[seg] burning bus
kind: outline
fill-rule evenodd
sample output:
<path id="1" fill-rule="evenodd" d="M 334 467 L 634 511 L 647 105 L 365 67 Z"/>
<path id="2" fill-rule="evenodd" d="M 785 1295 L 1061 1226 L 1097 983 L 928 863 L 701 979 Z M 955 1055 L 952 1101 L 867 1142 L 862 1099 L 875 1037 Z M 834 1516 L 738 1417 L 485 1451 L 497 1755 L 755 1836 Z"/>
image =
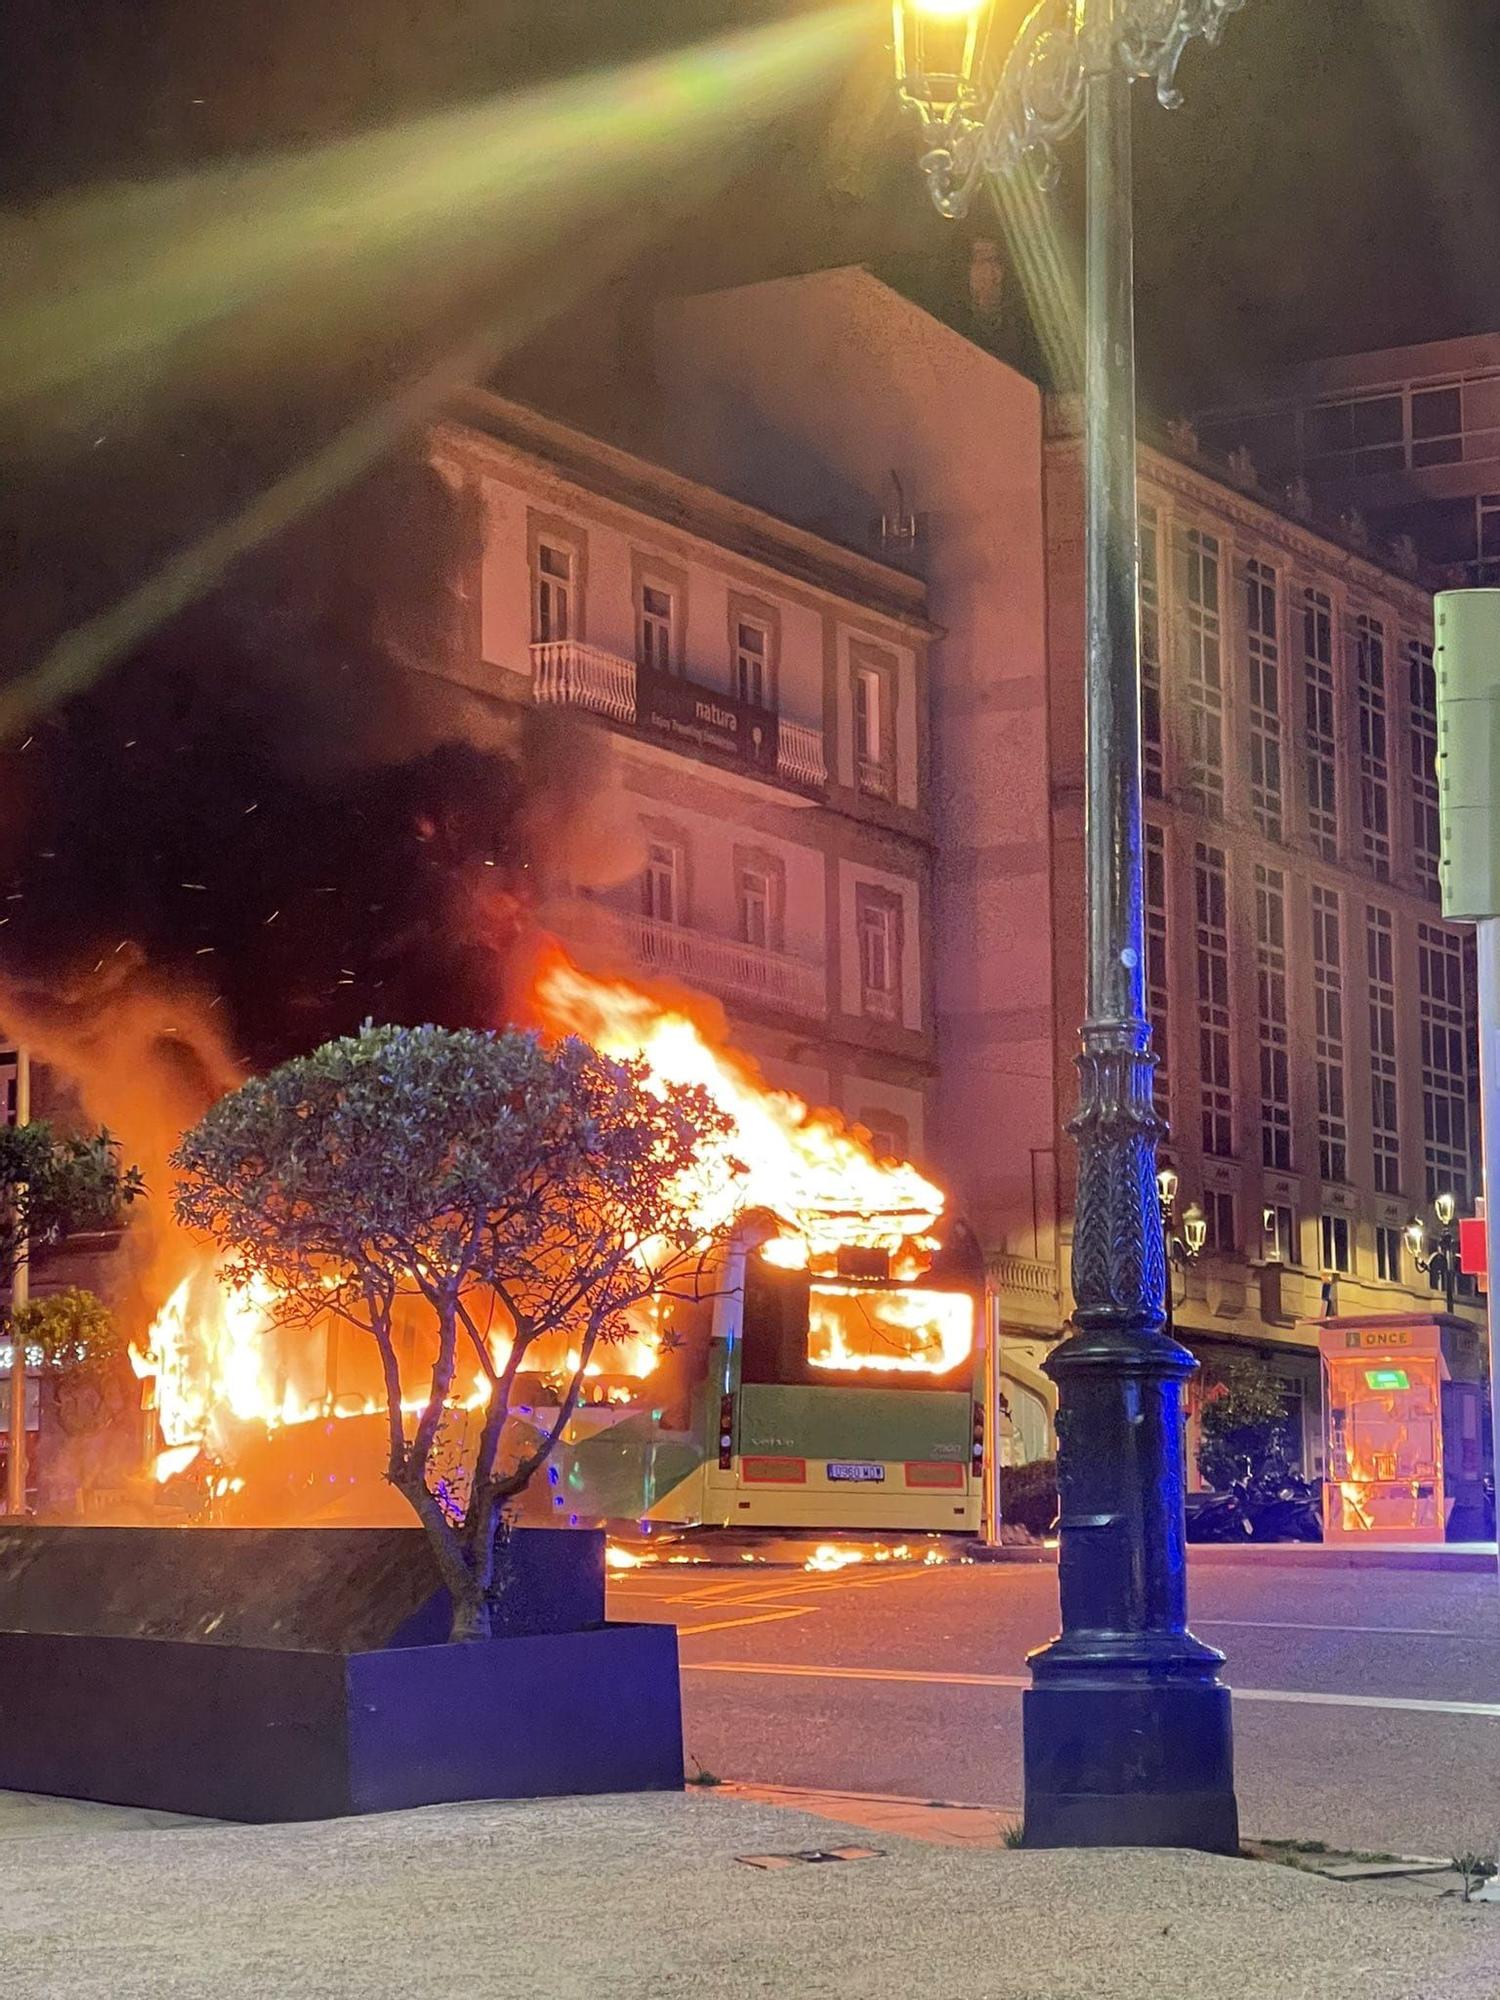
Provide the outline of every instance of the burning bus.
<path id="1" fill-rule="evenodd" d="M 658 1296 L 638 1312 L 627 1335 L 595 1350 L 580 1400 L 522 1514 L 570 1524 L 606 1522 L 972 1532 L 978 1523 L 985 1443 L 976 1374 L 983 1267 L 970 1232 L 946 1214 L 943 1192 L 908 1162 L 877 1158 L 862 1131 L 766 1083 L 752 1062 L 716 1037 L 693 1002 L 586 972 L 551 947 L 536 970 L 533 1013 L 546 1032 L 578 1034 L 608 1055 L 642 1057 L 654 1077 L 703 1087 L 730 1119 L 735 1175 L 707 1173 L 680 1198 L 729 1239 L 700 1271 L 692 1298 Z M 154 1405 L 162 1499 L 200 1517 L 251 1524 L 402 1519 L 405 1506 L 382 1483 L 384 1403 L 375 1350 L 335 1324 L 283 1325 L 274 1297 L 225 1290 L 211 1262 L 200 1261 L 175 1289 L 136 1355 Z M 544 1436 L 556 1420 L 569 1355 L 562 1348 L 519 1379 L 512 1405 L 517 1430 Z M 480 1373 L 453 1397 L 445 1446 L 458 1470 L 489 1393 Z M 491 1305 L 476 1300 L 502 1366 L 506 1334 Z M 415 1382 L 422 1331 L 414 1325 L 406 1337 Z M 733 1186 L 734 1213 L 715 1212 Z"/>

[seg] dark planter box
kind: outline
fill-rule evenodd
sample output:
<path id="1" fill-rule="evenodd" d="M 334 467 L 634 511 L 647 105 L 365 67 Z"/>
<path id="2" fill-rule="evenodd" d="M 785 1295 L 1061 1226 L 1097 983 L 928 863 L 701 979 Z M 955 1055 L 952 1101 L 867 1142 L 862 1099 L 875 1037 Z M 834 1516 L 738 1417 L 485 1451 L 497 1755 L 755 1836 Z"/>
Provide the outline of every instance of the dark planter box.
<path id="1" fill-rule="evenodd" d="M 459 1800 L 679 1787 L 683 1780 L 676 1630 L 602 1623 L 602 1537 L 575 1531 L 532 1530 L 513 1560 L 509 1631 L 486 1644 L 422 1643 L 445 1629 L 446 1610 L 420 1530 L 112 1530 L 17 1528 L 0 1532 L 0 1786 L 248 1821 L 309 1819 Z M 349 1635 L 342 1646 L 328 1635 L 333 1621 Z"/>

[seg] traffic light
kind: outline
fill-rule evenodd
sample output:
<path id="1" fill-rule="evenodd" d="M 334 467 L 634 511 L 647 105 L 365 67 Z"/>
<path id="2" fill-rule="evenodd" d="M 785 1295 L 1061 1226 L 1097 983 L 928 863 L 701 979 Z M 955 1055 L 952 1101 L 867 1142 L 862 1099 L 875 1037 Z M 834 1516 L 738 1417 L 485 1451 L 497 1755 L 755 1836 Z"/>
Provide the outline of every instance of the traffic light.
<path id="1" fill-rule="evenodd" d="M 1454 920 L 1480 920 L 1500 916 L 1500 588 L 1440 591 L 1435 598 L 1435 640 L 1440 838 L 1440 878 L 1444 916 Z"/>

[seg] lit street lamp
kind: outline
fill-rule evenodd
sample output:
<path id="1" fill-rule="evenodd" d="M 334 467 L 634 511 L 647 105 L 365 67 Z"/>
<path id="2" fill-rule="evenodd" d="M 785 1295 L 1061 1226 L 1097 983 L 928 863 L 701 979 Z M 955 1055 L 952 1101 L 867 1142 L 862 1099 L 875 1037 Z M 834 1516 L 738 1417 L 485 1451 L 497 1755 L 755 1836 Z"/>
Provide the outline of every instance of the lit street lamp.
<path id="1" fill-rule="evenodd" d="M 1437 1228 L 1431 1237 L 1431 1250 L 1426 1249 L 1430 1237 L 1421 1217 L 1415 1217 L 1406 1225 L 1405 1236 L 1417 1272 L 1431 1275 L 1435 1285 L 1443 1290 L 1447 1313 L 1454 1314 L 1457 1281 L 1459 1273 L 1459 1235 L 1455 1226 L 1456 1202 L 1454 1195 L 1446 1192 L 1435 1197 L 1433 1205 Z"/>
<path id="2" fill-rule="evenodd" d="M 1202 1209 L 1196 1202 L 1188 1205 L 1182 1217 L 1183 1228 L 1180 1233 L 1175 1230 L 1175 1207 L 1179 1181 L 1175 1169 L 1164 1165 L 1157 1174 L 1158 1205 L 1166 1266 L 1164 1293 L 1164 1331 L 1171 1338 L 1175 1328 L 1174 1273 L 1179 1270 L 1185 1273 L 1199 1260 L 1206 1245 L 1207 1223 Z"/>
<path id="3" fill-rule="evenodd" d="M 1086 872 L 1088 923 L 1086 1010 L 1079 1057 L 1080 1105 L 1070 1127 L 1080 1148 L 1072 1268 L 1075 1330 L 1043 1364 L 1058 1386 L 1061 1635 L 1031 1656 L 1032 1685 L 1023 1696 L 1026 1844 L 1179 1845 L 1235 1853 L 1238 1841 L 1228 1692 L 1217 1676 L 1223 1657 L 1187 1631 L 1182 1393 L 1195 1360 L 1163 1330 L 1166 1267 L 1155 1180 L 1157 1140 L 1164 1128 L 1153 1107 L 1150 1032 L 1145 1018 L 1131 181 L 1131 81 L 1150 78 L 1167 106 L 1182 49 L 1197 35 L 1213 42 L 1242 0 L 1036 0 L 1004 50 L 992 0 L 893 0 L 897 85 L 923 128 L 922 168 L 939 212 L 960 217 L 983 179 L 1030 162 L 1050 178 L 1055 147 L 1082 123 L 1086 142 L 1085 464 L 1086 560 Z"/>

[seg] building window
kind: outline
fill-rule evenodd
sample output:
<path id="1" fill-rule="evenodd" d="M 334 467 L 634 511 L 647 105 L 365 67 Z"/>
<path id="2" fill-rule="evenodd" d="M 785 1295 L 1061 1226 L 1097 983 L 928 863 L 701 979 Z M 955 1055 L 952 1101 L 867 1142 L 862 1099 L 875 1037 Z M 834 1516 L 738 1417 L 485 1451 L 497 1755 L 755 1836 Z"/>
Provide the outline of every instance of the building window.
<path id="1" fill-rule="evenodd" d="M 900 1013 L 902 928 L 900 899 L 892 893 L 873 885 L 859 884 L 856 891 L 856 924 L 858 940 L 862 1012 L 880 1020 L 896 1020 Z"/>
<path id="2" fill-rule="evenodd" d="M 1205 1248 L 1222 1255 L 1238 1255 L 1240 1250 L 1235 1210 L 1235 1197 L 1232 1191 L 1210 1187 L 1204 1191 L 1203 1204 L 1206 1227 Z"/>
<path id="3" fill-rule="evenodd" d="M 683 857 L 681 848 L 664 840 L 652 839 L 648 845 L 647 859 L 642 878 L 642 909 L 646 918 L 655 922 L 676 926 L 683 922 Z"/>
<path id="4" fill-rule="evenodd" d="M 739 619 L 735 626 L 735 691 L 742 702 L 760 707 L 769 707 L 768 633 L 764 626 L 749 620 Z"/>
<path id="5" fill-rule="evenodd" d="M 1276 571 L 1268 564 L 1252 558 L 1245 563 L 1242 576 L 1244 594 L 1250 726 L 1250 784 L 1252 813 L 1259 831 L 1271 840 L 1281 840 L 1283 832 L 1282 724 L 1279 679 L 1279 651 Z"/>
<path id="6" fill-rule="evenodd" d="M 575 556 L 572 550 L 559 544 L 542 541 L 537 544 L 534 577 L 533 629 L 536 643 L 548 643 L 569 640 L 576 637 Z"/>
<path id="7" fill-rule="evenodd" d="M 1463 421 L 1460 386 L 1455 384 L 1411 391 L 1411 465 L 1419 467 L 1458 462 L 1463 456 Z"/>
<path id="8" fill-rule="evenodd" d="M 1316 886 L 1312 890 L 1312 916 L 1315 1022 L 1315 1047 L 1318 1093 L 1319 1172 L 1323 1181 L 1348 1182 L 1347 1113 L 1345 1089 L 1341 935 L 1339 897 L 1336 893 Z"/>
<path id="9" fill-rule="evenodd" d="M 1264 1166 L 1285 1170 L 1291 1167 L 1291 1112 L 1284 875 L 1279 870 L 1255 866 L 1257 984 L 1262 1161 Z"/>
<path id="10" fill-rule="evenodd" d="M 1318 461 L 1316 469 L 1322 478 L 1340 474 L 1367 475 L 1378 472 L 1403 470 L 1406 462 L 1405 427 L 1402 395 L 1397 393 L 1313 406 L 1304 417 L 1304 438 L 1309 458 Z"/>
<path id="11" fill-rule="evenodd" d="M 1304 671 L 1305 689 L 1307 800 L 1309 833 L 1316 849 L 1325 859 L 1336 860 L 1338 844 L 1332 607 L 1327 594 L 1309 588 L 1304 596 Z"/>
<path id="12" fill-rule="evenodd" d="M 1347 1274 L 1352 1270 L 1350 1228 L 1349 1218 L 1343 1214 L 1324 1212 L 1320 1217 L 1320 1239 L 1321 1269 L 1325 1272 Z"/>
<path id="13" fill-rule="evenodd" d="M 1408 642 L 1410 774 L 1411 782 L 1413 860 L 1419 886 L 1434 900 L 1439 896 L 1440 829 L 1437 760 L 1436 688 L 1432 645 L 1415 640 Z"/>
<path id="14" fill-rule="evenodd" d="M 1389 771 L 1384 627 L 1378 621 L 1362 614 L 1353 621 L 1353 648 L 1358 704 L 1360 763 L 1360 805 L 1362 848 L 1366 862 L 1379 880 L 1390 878 Z"/>
<path id="15" fill-rule="evenodd" d="M 1398 1283 L 1402 1282 L 1402 1256 L 1403 1232 L 1399 1227 L 1379 1225 L 1375 1232 L 1376 1263 L 1377 1277 L 1385 1282 Z"/>
<path id="16" fill-rule="evenodd" d="M 1154 1077 L 1154 1096 L 1157 1109 L 1164 1117 L 1170 1119 L 1169 1024 L 1169 977 L 1166 844 L 1163 828 L 1148 822 L 1144 832 L 1144 879 L 1147 1007 L 1156 1062 Z"/>
<path id="17" fill-rule="evenodd" d="M 882 667 L 858 664 L 854 669 L 852 686 L 856 788 L 864 794 L 888 799 L 893 793 L 892 771 L 893 723 L 891 700 L 892 675 Z"/>
<path id="18" fill-rule="evenodd" d="M 1184 803 L 1217 818 L 1223 813 L 1223 698 L 1219 588 L 1219 544 L 1216 537 L 1194 529 L 1179 529 L 1174 538 L 1176 595 L 1181 617 L 1182 656 L 1180 661 L 1188 730 L 1186 765 L 1183 774 Z"/>
<path id="19" fill-rule="evenodd" d="M 1424 1160 L 1428 1201 L 1443 1192 L 1453 1193 L 1462 1208 L 1467 1202 L 1470 1171 L 1468 1021 L 1462 949 L 1458 936 L 1434 925 L 1418 925 L 1420 1031 L 1424 1114 Z"/>
<path id="20" fill-rule="evenodd" d="M 1393 918 L 1389 912 L 1370 905 L 1366 913 L 1366 936 L 1370 1040 L 1373 1179 L 1377 1192 L 1398 1194 L 1401 1185 L 1396 1038 L 1396 1007 Z"/>
<path id="21" fill-rule="evenodd" d="M 1201 1145 L 1206 1154 L 1225 1156 L 1233 1154 L 1233 1141 L 1226 865 L 1223 849 L 1198 843 L 1195 849 L 1195 887 L 1197 986 L 1199 1010 Z"/>
<path id="22" fill-rule="evenodd" d="M 740 870 L 738 880 L 738 909 L 740 938 L 747 944 L 762 949 L 769 948 L 772 943 L 774 905 L 772 879 L 765 869 L 747 865 Z"/>
<path id="23" fill-rule="evenodd" d="M 1284 1204 L 1269 1204 L 1262 1211 L 1262 1224 L 1265 1262 L 1294 1265 L 1300 1261 L 1296 1237 L 1296 1225 L 1293 1208 Z"/>
<path id="24" fill-rule="evenodd" d="M 1142 715 L 1142 762 L 1144 791 L 1150 796 L 1161 798 L 1164 792 L 1164 771 L 1161 648 L 1161 623 L 1158 518 L 1154 509 L 1142 509 L 1139 522 L 1140 573 L 1139 594 L 1139 639 Z"/>
<path id="25" fill-rule="evenodd" d="M 639 605 L 638 660 L 642 668 L 662 674 L 671 673 L 673 666 L 674 597 L 672 592 L 663 586 L 646 583 L 641 586 Z"/>
<path id="26" fill-rule="evenodd" d="M 1480 584 L 1493 585 L 1500 581 L 1500 494 L 1492 493 L 1478 496 L 1477 505 L 1477 548 L 1479 561 L 1477 573 L 1472 580 Z"/>
<path id="27" fill-rule="evenodd" d="M 12 1126 L 17 1122 L 18 1108 L 18 1056 L 15 1050 L 0 1050 L 0 1125 Z"/>

